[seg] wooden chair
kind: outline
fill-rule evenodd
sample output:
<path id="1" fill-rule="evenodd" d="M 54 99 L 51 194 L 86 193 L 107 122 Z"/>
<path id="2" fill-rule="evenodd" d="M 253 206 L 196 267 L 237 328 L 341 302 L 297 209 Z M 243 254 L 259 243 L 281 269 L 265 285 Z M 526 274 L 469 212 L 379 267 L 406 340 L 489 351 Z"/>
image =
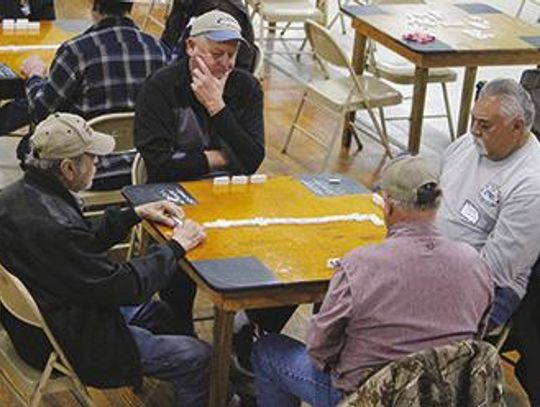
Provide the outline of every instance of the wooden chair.
<path id="1" fill-rule="evenodd" d="M 71 391 L 81 405 L 91 407 L 95 405 L 87 390 L 78 377 L 49 328 L 34 300 L 26 288 L 19 279 L 11 274 L 0 263 L 0 299 L 3 306 L 13 315 L 22 321 L 43 330 L 51 345 L 52 350 L 45 367 L 42 371 L 36 370 L 25 363 L 17 354 L 6 331 L 0 331 L 0 369 L 4 378 L 19 399 L 26 405 L 33 407 L 38 406 L 44 394 L 62 391 Z"/>
<path id="2" fill-rule="evenodd" d="M 366 70 L 378 77 L 398 85 L 409 85 L 413 86 L 415 82 L 415 66 L 407 61 L 385 61 L 377 57 L 376 47 L 374 43 L 370 42 L 368 49 L 368 54 Z M 424 119 L 446 118 L 448 126 L 450 138 L 453 142 L 455 138 L 455 134 L 448 92 L 447 84 L 457 80 L 457 75 L 456 71 L 448 68 L 430 68 L 428 71 L 428 83 L 440 83 L 445 109 L 445 114 L 434 114 L 424 115 Z M 424 4 L 425 0 L 371 0 L 370 4 Z M 397 120 L 410 120 L 409 116 L 403 116 L 385 117 L 383 112 L 381 119 L 384 128 L 386 121 Z"/>
<path id="3" fill-rule="evenodd" d="M 347 120 L 347 114 L 359 110 L 366 110 L 378 136 L 388 155 L 392 157 L 388 141 L 388 137 L 374 113 L 372 108 L 380 108 L 401 103 L 402 97 L 398 91 L 373 76 L 367 75 L 356 75 L 347 56 L 334 39 L 326 28 L 313 21 L 307 21 L 305 25 L 306 33 L 314 52 L 315 57 L 324 69 L 326 76 L 322 79 L 311 78 L 306 87 L 300 104 L 296 112 L 284 146 L 281 153 L 286 153 L 295 130 L 299 130 L 328 150 L 323 161 L 321 172 L 326 169 L 333 148 L 337 139 L 342 133 Z M 328 143 L 299 124 L 299 118 L 306 101 L 316 104 L 323 109 L 339 116 L 338 123 Z M 347 71 L 343 74 L 326 69 L 326 63 L 334 68 L 341 68 Z M 357 127 L 354 122 L 350 122 L 350 126 Z"/>

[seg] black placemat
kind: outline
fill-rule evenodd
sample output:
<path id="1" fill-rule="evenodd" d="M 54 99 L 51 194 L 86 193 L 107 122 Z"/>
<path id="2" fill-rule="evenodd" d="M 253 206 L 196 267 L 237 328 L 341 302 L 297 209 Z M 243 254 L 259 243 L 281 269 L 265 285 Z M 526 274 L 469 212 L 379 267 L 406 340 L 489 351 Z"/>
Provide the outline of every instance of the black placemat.
<path id="1" fill-rule="evenodd" d="M 317 196 L 337 196 L 353 194 L 363 194 L 372 192 L 368 188 L 356 181 L 340 174 L 326 173 L 319 174 L 310 174 L 300 175 L 298 178 L 302 184 Z M 339 182 L 335 182 L 335 180 L 339 180 Z"/>
<path id="2" fill-rule="evenodd" d="M 540 36 L 522 36 L 520 38 L 528 43 L 534 47 L 539 48 L 540 50 Z"/>
<path id="3" fill-rule="evenodd" d="M 353 18 L 358 16 L 381 15 L 391 14 L 380 7 L 376 5 L 369 5 L 365 6 L 357 5 L 346 5 L 341 7 L 341 11 Z"/>
<path id="4" fill-rule="evenodd" d="M 134 206 L 150 202 L 160 201 L 165 199 L 178 205 L 193 205 L 197 203 L 196 199 L 180 185 L 176 183 L 153 183 L 155 184 L 131 185 L 123 187 L 121 191 L 123 195 L 130 204 Z"/>
<path id="5" fill-rule="evenodd" d="M 417 42 L 406 40 L 401 39 L 401 42 L 411 49 L 421 52 L 425 53 L 429 53 L 434 52 L 432 53 L 443 52 L 455 52 L 455 50 L 449 45 L 441 41 L 436 39 L 431 42 L 422 44 Z"/>
<path id="6" fill-rule="evenodd" d="M 482 3 L 460 3 L 454 5 L 459 8 L 460 8 L 470 14 L 501 14 L 502 12 L 496 8 L 490 5 Z"/>
<path id="7" fill-rule="evenodd" d="M 202 278 L 214 289 L 221 291 L 237 290 L 263 288 L 270 286 L 282 285 L 283 283 L 275 277 L 271 271 L 255 257 L 240 257 L 234 258 L 194 261 L 192 264 Z"/>

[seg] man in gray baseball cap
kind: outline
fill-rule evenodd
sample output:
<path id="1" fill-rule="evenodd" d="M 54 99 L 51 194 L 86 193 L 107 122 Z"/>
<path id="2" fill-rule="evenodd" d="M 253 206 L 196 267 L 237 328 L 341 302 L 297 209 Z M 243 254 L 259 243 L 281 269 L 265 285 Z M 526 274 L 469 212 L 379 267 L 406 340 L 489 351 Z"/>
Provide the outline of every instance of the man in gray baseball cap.
<path id="1" fill-rule="evenodd" d="M 90 219 L 83 217 L 76 193 L 91 186 L 97 156 L 110 153 L 114 147 L 114 140 L 111 136 L 95 132 L 83 118 L 73 114 L 54 113 L 40 123 L 30 141 L 31 151 L 26 160 L 27 168 L 23 179 L 0 191 L 0 262 L 26 285 L 42 312 L 51 330 L 83 382 L 95 387 L 139 386 L 143 374 L 174 383 L 176 405 L 197 407 L 207 404 L 210 347 L 194 337 L 192 314 L 195 285 L 178 267 L 178 260 L 205 238 L 203 228 L 192 221 L 174 222 L 173 218 L 184 218 L 183 210 L 171 203 L 164 201 L 123 208 L 107 208 L 103 216 Z M 149 254 L 126 262 L 112 261 L 106 253 L 112 246 L 124 240 L 132 228 L 143 219 L 165 224 L 173 228 L 171 241 L 152 249 Z M 36 368 L 42 368 L 50 352 L 47 341 L 41 332 L 17 318 L 2 307 L 0 311 L 0 319 L 21 358 Z M 158 290 L 161 301 L 150 300 Z"/>

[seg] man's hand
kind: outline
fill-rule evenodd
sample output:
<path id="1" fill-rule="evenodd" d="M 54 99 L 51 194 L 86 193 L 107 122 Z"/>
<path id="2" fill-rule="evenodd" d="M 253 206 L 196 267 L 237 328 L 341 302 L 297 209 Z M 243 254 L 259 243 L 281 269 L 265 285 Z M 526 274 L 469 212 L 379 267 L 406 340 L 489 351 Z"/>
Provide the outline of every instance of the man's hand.
<path id="1" fill-rule="evenodd" d="M 219 170 L 225 168 L 227 164 L 227 159 L 224 153 L 220 150 L 205 150 L 204 153 L 207 159 L 209 164 L 210 170 Z"/>
<path id="2" fill-rule="evenodd" d="M 36 55 L 32 55 L 27 59 L 24 62 L 21 68 L 21 73 L 25 78 L 29 78 L 34 75 L 43 78 L 46 76 L 46 66 L 44 62 Z"/>
<path id="3" fill-rule="evenodd" d="M 206 235 L 202 226 L 195 222 L 188 219 L 181 224 L 176 225 L 173 232 L 172 238 L 177 242 L 183 247 L 185 251 L 189 251 L 201 243 L 206 237 Z"/>
<path id="4" fill-rule="evenodd" d="M 184 213 L 181 208 L 173 203 L 166 200 L 153 202 L 137 206 L 134 209 L 138 216 L 143 219 L 164 224 L 168 226 L 173 227 L 180 221 L 184 219 Z"/>
<path id="5" fill-rule="evenodd" d="M 197 99 L 206 109 L 210 116 L 214 116 L 226 106 L 223 100 L 223 91 L 230 72 L 228 72 L 220 79 L 214 77 L 205 63 L 200 56 L 194 56 L 197 60 L 196 67 L 192 72 L 192 77 L 193 81 L 191 87 Z"/>

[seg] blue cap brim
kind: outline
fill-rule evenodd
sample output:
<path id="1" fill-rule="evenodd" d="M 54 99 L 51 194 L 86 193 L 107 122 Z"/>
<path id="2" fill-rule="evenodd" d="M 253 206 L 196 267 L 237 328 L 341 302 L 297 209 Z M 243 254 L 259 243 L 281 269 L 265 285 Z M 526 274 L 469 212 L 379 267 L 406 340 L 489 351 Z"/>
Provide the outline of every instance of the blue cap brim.
<path id="1" fill-rule="evenodd" d="M 207 38 L 216 42 L 222 42 L 236 40 L 244 42 L 246 41 L 243 38 L 240 33 L 234 31 L 226 30 L 219 30 L 217 31 L 213 31 L 202 34 Z"/>

